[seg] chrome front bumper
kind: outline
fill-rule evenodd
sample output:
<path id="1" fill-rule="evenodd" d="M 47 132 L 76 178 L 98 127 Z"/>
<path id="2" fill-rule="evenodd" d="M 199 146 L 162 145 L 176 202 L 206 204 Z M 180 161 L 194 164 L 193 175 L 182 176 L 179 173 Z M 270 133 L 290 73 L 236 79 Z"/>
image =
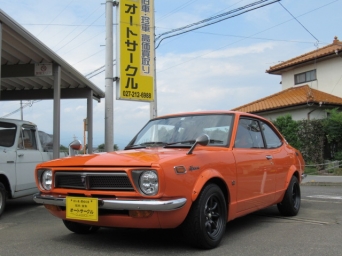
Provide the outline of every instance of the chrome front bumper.
<path id="1" fill-rule="evenodd" d="M 98 198 L 99 205 L 99 209 L 120 210 L 138 210 L 161 211 L 169 211 L 176 210 L 184 206 L 187 200 L 186 198 L 182 198 L 166 200 L 156 199 L 104 199 Z M 33 194 L 33 199 L 36 203 L 66 207 L 66 197 L 60 197 L 49 195 L 42 195 L 41 193 Z"/>

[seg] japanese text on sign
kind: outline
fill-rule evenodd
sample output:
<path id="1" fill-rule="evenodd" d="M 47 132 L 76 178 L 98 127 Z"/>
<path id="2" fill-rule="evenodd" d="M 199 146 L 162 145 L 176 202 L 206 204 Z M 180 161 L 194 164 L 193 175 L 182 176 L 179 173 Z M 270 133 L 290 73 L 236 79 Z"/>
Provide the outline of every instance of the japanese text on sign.
<path id="1" fill-rule="evenodd" d="M 66 200 L 66 217 L 70 219 L 86 220 L 91 221 L 98 221 L 98 199 L 96 198 L 89 198 L 71 197 L 67 197 Z"/>
<path id="2" fill-rule="evenodd" d="M 153 9 L 153 0 L 122 0 L 119 5 L 120 11 L 120 64 L 120 79 L 118 99 L 131 100 L 150 101 L 154 101 L 154 32 Z"/>

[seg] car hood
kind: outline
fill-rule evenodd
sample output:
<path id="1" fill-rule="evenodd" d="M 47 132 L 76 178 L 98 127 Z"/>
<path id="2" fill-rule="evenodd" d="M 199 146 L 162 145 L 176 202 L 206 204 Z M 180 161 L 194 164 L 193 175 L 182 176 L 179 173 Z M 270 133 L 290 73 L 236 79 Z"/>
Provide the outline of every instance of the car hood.
<path id="1" fill-rule="evenodd" d="M 184 149 L 176 148 L 178 149 L 151 148 L 144 148 L 146 149 L 127 150 L 121 151 L 117 151 L 106 153 L 99 153 L 88 155 L 82 155 L 76 156 L 57 159 L 46 162 L 37 166 L 41 167 L 45 167 L 49 166 L 53 167 L 57 166 L 64 167 L 73 167 L 80 166 L 84 167 L 89 166 L 113 166 L 148 167 L 152 166 L 154 164 L 159 164 L 165 161 L 181 157 L 185 157 L 189 149 L 188 148 Z"/>

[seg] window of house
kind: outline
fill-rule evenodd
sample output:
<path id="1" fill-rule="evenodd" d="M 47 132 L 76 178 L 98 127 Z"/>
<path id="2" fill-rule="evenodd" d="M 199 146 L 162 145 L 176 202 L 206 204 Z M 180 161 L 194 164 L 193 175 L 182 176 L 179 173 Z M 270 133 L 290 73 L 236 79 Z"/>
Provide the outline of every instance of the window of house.
<path id="1" fill-rule="evenodd" d="M 304 72 L 299 74 L 295 74 L 294 79 L 295 77 L 295 84 L 299 84 L 312 81 L 316 80 L 316 70 L 312 70 L 310 71 Z"/>

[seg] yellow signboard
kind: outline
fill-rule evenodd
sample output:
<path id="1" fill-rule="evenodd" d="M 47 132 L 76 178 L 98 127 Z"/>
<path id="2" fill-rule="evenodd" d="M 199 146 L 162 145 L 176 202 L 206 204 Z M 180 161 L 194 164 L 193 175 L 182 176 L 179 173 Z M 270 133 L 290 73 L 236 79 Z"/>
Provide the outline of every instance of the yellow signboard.
<path id="1" fill-rule="evenodd" d="M 119 57 L 120 63 L 117 63 L 119 70 L 120 77 L 119 82 L 119 89 L 117 92 L 117 99 L 143 101 L 154 101 L 154 72 L 155 68 L 154 53 L 154 0 L 120 0 L 119 5 L 119 52 Z"/>
<path id="2" fill-rule="evenodd" d="M 69 219 L 83 220 L 92 221 L 98 221 L 98 200 L 97 198 L 77 197 L 66 197 L 66 218 Z"/>

